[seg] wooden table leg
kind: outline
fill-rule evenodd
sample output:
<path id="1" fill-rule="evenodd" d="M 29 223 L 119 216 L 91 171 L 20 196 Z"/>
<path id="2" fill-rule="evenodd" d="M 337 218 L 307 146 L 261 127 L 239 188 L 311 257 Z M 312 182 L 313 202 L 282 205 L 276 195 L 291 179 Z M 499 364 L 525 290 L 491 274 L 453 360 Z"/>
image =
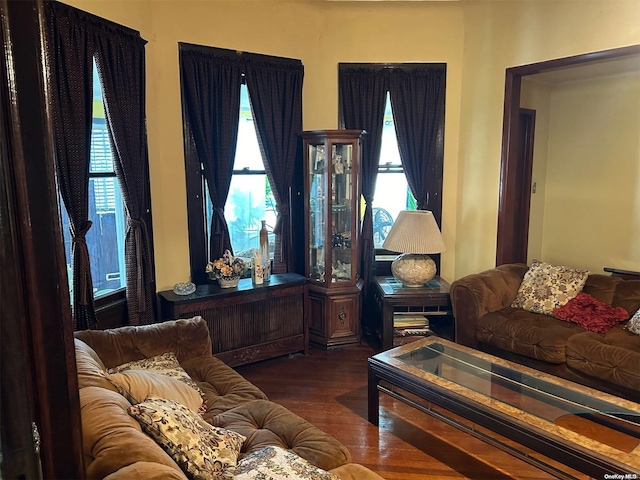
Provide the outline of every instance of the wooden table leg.
<path id="1" fill-rule="evenodd" d="M 368 421 L 374 425 L 379 426 L 379 392 L 378 387 L 379 379 L 370 366 L 368 368 Z"/>

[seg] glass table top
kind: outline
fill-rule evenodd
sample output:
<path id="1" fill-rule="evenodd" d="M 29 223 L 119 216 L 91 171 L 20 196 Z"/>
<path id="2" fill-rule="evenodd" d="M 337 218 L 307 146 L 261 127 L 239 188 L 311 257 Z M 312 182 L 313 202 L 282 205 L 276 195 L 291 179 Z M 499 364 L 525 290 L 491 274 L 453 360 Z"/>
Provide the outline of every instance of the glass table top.
<path id="1" fill-rule="evenodd" d="M 563 380 L 436 337 L 433 337 L 387 351 L 373 357 L 411 374 L 488 406 L 536 427 L 562 434 L 556 427 L 568 430 L 569 440 L 599 450 L 623 452 L 632 465 L 640 465 L 640 405 Z"/>

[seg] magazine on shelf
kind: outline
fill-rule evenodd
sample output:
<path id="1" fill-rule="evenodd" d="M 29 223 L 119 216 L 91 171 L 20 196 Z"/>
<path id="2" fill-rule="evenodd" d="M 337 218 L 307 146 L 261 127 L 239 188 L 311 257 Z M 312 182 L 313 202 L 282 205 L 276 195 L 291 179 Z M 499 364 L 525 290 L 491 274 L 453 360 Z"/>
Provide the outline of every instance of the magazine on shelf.
<path id="1" fill-rule="evenodd" d="M 409 327 L 421 327 L 428 326 L 429 324 L 428 318 L 423 315 L 395 314 L 393 318 L 394 327 L 404 328 Z"/>

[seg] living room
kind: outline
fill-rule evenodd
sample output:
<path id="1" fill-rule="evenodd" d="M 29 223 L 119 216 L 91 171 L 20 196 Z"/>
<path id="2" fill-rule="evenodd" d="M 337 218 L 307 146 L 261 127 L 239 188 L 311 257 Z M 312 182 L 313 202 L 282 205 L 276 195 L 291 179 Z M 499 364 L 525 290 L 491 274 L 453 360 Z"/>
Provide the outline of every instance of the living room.
<path id="1" fill-rule="evenodd" d="M 445 62 L 447 67 L 442 214 L 442 231 L 447 250 L 442 255 L 440 275 L 449 281 L 494 265 L 499 191 L 505 68 L 640 43 L 637 18 L 640 13 L 636 1 L 486 2 L 429 1 L 399 2 L 326 1 L 262 2 L 229 1 L 175 2 L 153 0 L 130 2 L 71 1 L 66 3 L 137 30 L 146 41 L 147 117 L 156 278 L 158 292 L 190 278 L 185 181 L 176 181 L 185 176 L 178 55 L 178 42 L 300 59 L 304 65 L 303 130 L 338 128 L 337 64 L 341 62 Z M 635 271 L 640 259 L 629 238 L 595 250 L 609 252 L 611 256 L 602 258 L 600 264 Z M 637 216 L 624 220 L 630 227 L 621 233 L 626 236 L 639 229 Z"/>
<path id="2" fill-rule="evenodd" d="M 171 289 L 175 283 L 186 281 L 190 275 L 180 87 L 177 46 L 180 42 L 302 59 L 305 69 L 303 122 L 305 130 L 336 128 L 338 115 L 336 71 L 339 62 L 443 62 L 447 64 L 447 84 L 442 225 L 447 251 L 442 254 L 440 276 L 452 280 L 495 266 L 497 218 L 500 190 L 500 168 L 505 69 L 513 66 L 640 43 L 640 13 L 636 2 L 540 2 L 536 1 L 508 2 L 428 2 L 254 1 L 168 2 L 154 0 L 130 2 L 70 1 L 66 3 L 140 31 L 148 43 L 146 47 L 146 104 L 155 260 L 155 279 L 157 291 Z M 572 261 L 638 271 L 640 254 L 633 239 L 638 230 L 638 217 L 624 218 L 625 229 L 605 246 L 597 245 L 598 259 L 581 257 Z M 621 202 L 632 197 L 627 190 L 613 193 Z M 605 205 L 595 216 L 608 217 Z"/>

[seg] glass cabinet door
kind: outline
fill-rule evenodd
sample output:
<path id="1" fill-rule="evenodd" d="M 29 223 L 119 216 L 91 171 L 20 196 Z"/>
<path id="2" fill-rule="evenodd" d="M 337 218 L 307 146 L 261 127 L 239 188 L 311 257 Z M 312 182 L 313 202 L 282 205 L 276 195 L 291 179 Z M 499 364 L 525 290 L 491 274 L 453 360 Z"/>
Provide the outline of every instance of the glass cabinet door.
<path id="1" fill-rule="evenodd" d="M 347 130 L 303 132 L 305 163 L 305 194 L 307 199 L 305 225 L 307 263 L 305 274 L 317 287 L 342 289 L 355 284 L 358 280 L 357 253 L 360 220 L 359 215 L 359 186 L 358 175 L 360 138 L 363 131 Z"/>
<path id="2" fill-rule="evenodd" d="M 353 225 L 352 212 L 354 198 L 352 173 L 353 149 L 352 144 L 331 144 L 330 170 L 331 174 L 330 182 L 331 186 L 331 257 L 332 261 L 331 282 L 343 282 L 352 280 L 352 257 L 351 253 Z"/>
<path id="3" fill-rule="evenodd" d="M 324 144 L 318 145 L 309 144 L 308 149 L 308 163 L 307 170 L 309 174 L 308 184 L 309 188 L 309 259 L 310 263 L 309 268 L 309 279 L 325 283 L 325 228 L 327 223 L 326 204 L 326 192 L 327 186 L 325 181 L 326 177 L 325 173 L 326 163 L 325 148 Z"/>

